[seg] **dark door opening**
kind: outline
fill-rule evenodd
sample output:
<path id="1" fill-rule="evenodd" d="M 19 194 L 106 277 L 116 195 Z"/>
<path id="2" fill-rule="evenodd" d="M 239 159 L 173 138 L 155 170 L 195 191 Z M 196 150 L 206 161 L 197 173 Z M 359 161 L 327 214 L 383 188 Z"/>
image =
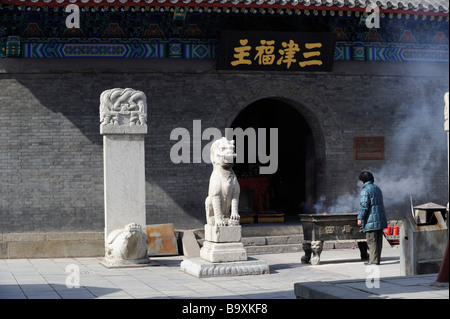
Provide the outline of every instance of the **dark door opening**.
<path id="1" fill-rule="evenodd" d="M 282 212 L 287 217 L 292 217 L 304 212 L 303 208 L 315 201 L 315 159 L 314 142 L 310 127 L 298 111 L 285 102 L 275 99 L 263 99 L 253 103 L 240 112 L 232 124 L 232 128 L 240 128 L 244 130 L 252 126 L 257 132 L 257 128 L 266 128 L 268 133 L 270 128 L 278 128 L 278 170 L 273 174 L 267 175 L 259 173 L 259 166 L 264 164 L 248 162 L 247 154 L 248 148 L 248 140 L 245 144 L 246 157 L 244 163 L 236 163 L 233 168 L 240 182 L 241 187 L 240 208 L 246 210 L 250 209 L 257 214 L 258 210 Z M 259 202 L 251 202 L 255 192 L 259 194 Z"/>

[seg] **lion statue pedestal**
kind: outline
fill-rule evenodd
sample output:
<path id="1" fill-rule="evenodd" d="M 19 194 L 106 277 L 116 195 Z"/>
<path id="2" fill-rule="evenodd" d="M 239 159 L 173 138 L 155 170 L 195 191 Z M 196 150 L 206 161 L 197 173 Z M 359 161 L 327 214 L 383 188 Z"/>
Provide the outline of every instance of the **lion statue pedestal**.
<path id="1" fill-rule="evenodd" d="M 238 205 L 240 190 L 238 182 L 232 168 L 236 155 L 234 151 L 234 141 L 228 141 L 225 137 L 214 142 L 211 147 L 211 161 L 213 169 L 210 179 L 208 196 L 205 201 L 206 217 L 207 223 L 205 227 L 205 240 L 200 251 L 200 258 L 191 258 L 183 260 L 180 269 L 197 277 L 203 277 L 260 274 L 269 273 L 269 267 L 265 262 L 257 260 L 248 260 L 246 251 L 241 241 L 241 228 L 239 221 Z"/>
<path id="2" fill-rule="evenodd" d="M 243 245 L 240 241 L 241 237 L 241 225 L 233 226 L 217 226 L 205 225 L 205 240 L 200 251 L 200 256 L 201 258 L 210 262 L 224 262 L 243 261 L 247 260 L 247 253 Z"/>

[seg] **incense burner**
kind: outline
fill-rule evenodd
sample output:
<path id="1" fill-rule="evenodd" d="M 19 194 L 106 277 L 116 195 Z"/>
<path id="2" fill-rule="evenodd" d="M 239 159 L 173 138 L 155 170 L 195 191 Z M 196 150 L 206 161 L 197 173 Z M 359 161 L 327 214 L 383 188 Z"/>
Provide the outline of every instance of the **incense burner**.
<path id="1" fill-rule="evenodd" d="M 299 216 L 302 224 L 304 237 L 303 248 L 305 254 L 301 259 L 302 263 L 310 263 L 314 265 L 320 264 L 320 256 L 323 249 L 323 241 L 356 241 L 360 250 L 362 260 L 368 259 L 366 236 L 362 231 L 361 227 L 357 225 L 357 214 L 300 214 Z"/>

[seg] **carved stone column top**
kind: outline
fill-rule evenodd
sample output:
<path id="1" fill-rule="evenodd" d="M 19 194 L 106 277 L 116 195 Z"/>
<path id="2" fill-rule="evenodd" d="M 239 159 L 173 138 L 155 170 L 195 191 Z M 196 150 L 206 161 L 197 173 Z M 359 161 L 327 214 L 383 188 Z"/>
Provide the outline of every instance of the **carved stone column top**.
<path id="1" fill-rule="evenodd" d="M 147 100 L 145 94 L 141 91 L 136 90 L 129 88 L 115 88 L 104 91 L 100 97 L 100 134 L 147 134 Z"/>

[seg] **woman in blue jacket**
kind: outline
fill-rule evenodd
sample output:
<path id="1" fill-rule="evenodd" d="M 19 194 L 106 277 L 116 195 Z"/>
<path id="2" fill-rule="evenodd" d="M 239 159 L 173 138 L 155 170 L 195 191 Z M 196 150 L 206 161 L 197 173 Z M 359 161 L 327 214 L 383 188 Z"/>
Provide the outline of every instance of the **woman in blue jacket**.
<path id="1" fill-rule="evenodd" d="M 367 171 L 362 171 L 359 176 L 359 179 L 363 185 L 360 195 L 360 209 L 357 217 L 359 226 L 362 226 L 363 231 L 366 235 L 370 259 L 366 264 L 380 264 L 380 260 L 383 241 L 383 231 L 387 226 L 387 221 L 383 201 L 383 196 L 379 187 L 374 184 L 374 178 L 371 172 Z"/>

